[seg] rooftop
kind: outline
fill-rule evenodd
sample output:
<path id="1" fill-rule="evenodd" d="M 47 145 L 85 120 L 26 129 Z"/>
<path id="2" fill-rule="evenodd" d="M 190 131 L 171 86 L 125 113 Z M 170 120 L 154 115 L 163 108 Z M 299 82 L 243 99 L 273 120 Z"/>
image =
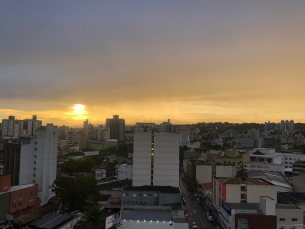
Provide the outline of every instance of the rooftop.
<path id="1" fill-rule="evenodd" d="M 292 188 L 290 184 L 288 182 L 284 175 L 280 172 L 259 171 L 258 171 L 250 170 L 251 171 L 247 171 L 247 176 L 250 178 L 262 179 L 263 180 L 271 183 L 278 186 L 284 186 L 290 188 Z"/>
<path id="2" fill-rule="evenodd" d="M 213 187 L 213 182 L 210 182 L 206 183 L 202 183 L 202 187 L 203 185 L 205 189 L 212 189 Z"/>
<path id="3" fill-rule="evenodd" d="M 180 193 L 180 192 L 179 188 L 177 188 L 170 186 L 151 186 L 148 185 L 144 186 L 137 186 L 139 187 L 132 186 L 128 186 L 123 188 L 123 190 L 128 191 L 156 191 L 162 193 Z"/>
<path id="4" fill-rule="evenodd" d="M 279 209 L 300 209 L 300 208 L 292 204 L 276 204 L 276 208 Z"/>
<path id="5" fill-rule="evenodd" d="M 165 209 L 159 208 L 151 208 L 148 206 L 141 206 L 141 208 L 137 208 L 123 207 L 121 211 L 121 219 L 124 220 L 129 220 L 152 221 L 166 221 L 168 222 L 172 220 L 171 211 L 169 208 L 163 208 Z"/>
<path id="6" fill-rule="evenodd" d="M 269 183 L 260 179 L 248 178 L 243 178 L 243 179 L 239 177 L 236 177 L 232 178 L 215 178 L 217 181 L 223 184 L 239 184 L 256 185 L 273 185 Z"/>
<path id="7" fill-rule="evenodd" d="M 100 195 L 99 201 L 108 201 L 111 196 L 111 194 L 107 195 Z"/>
<path id="8" fill-rule="evenodd" d="M 305 202 L 305 192 L 279 192 L 278 191 L 277 196 L 278 203 L 286 204 L 290 204 L 290 203 L 298 205 L 301 202 Z"/>
<path id="9" fill-rule="evenodd" d="M 260 204 L 258 203 L 227 203 L 228 207 L 229 205 L 231 209 L 235 209 L 250 210 L 260 210 Z"/>
<path id="10" fill-rule="evenodd" d="M 54 229 L 59 228 L 73 219 L 74 217 L 75 216 L 71 215 L 55 214 L 51 214 L 47 216 L 46 216 L 39 220 L 29 225 L 30 228 L 39 229 Z"/>
<path id="11" fill-rule="evenodd" d="M 132 180 L 122 180 L 120 181 L 110 182 L 102 184 L 99 185 L 101 191 L 102 190 L 110 190 L 121 189 L 125 186 L 133 185 L 132 184 Z"/>
<path id="12" fill-rule="evenodd" d="M 295 162 L 292 164 L 301 164 L 305 165 L 305 161 L 301 160 Z"/>
<path id="13" fill-rule="evenodd" d="M 10 191 L 14 191 L 23 189 L 31 187 L 35 185 L 34 183 L 30 184 L 22 185 L 15 186 L 11 186 Z"/>

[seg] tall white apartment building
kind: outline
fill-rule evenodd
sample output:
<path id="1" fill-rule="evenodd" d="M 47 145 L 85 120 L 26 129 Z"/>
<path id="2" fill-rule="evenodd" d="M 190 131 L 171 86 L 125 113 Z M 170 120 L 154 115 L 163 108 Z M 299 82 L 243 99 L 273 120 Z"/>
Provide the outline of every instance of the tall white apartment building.
<path id="1" fill-rule="evenodd" d="M 2 119 L 2 138 L 5 139 L 10 139 L 17 138 L 23 136 L 34 136 L 35 134 L 36 129 L 37 129 L 42 125 L 42 121 L 41 120 L 37 120 L 37 116 L 35 115 L 34 114 L 32 119 L 28 119 L 20 120 L 15 119 L 15 116 L 9 116 L 8 119 Z"/>
<path id="2" fill-rule="evenodd" d="M 5 152 L 4 157 L 4 175 L 11 175 L 11 185 L 24 185 L 34 183 L 38 183 L 38 195 L 41 199 L 42 204 L 46 203 L 48 199 L 55 195 L 52 191 L 51 187 L 56 178 L 57 156 L 57 147 L 58 127 L 51 124 L 46 125 L 48 126 L 42 126 L 36 130 L 36 135 L 28 138 L 17 139 L 8 143 L 5 143 L 4 148 Z"/>
<path id="3" fill-rule="evenodd" d="M 134 135 L 133 169 L 133 181 L 132 185 L 135 186 L 151 185 L 160 186 L 166 186 L 179 187 L 179 134 L 170 132 L 155 132 L 153 128 L 146 128 L 144 132 L 136 131 Z"/>

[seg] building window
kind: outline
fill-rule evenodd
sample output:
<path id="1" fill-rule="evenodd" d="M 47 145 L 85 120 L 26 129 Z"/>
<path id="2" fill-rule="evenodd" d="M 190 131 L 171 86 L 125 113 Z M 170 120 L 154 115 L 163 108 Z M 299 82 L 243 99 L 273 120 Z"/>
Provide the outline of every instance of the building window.
<path id="1" fill-rule="evenodd" d="M 17 205 L 21 206 L 23 203 L 21 202 Z"/>
<path id="2" fill-rule="evenodd" d="M 297 221 L 297 218 L 292 218 L 292 221 Z"/>
<path id="3" fill-rule="evenodd" d="M 34 201 L 32 200 L 34 199 L 31 199 L 30 198 L 29 203 Z"/>
<path id="4" fill-rule="evenodd" d="M 139 196 L 142 196 L 142 194 L 139 194 Z"/>
<path id="5" fill-rule="evenodd" d="M 247 199 L 247 195 L 245 194 L 241 194 L 241 199 Z"/>
<path id="6" fill-rule="evenodd" d="M 279 221 L 285 221 L 285 218 L 280 218 Z"/>
<path id="7" fill-rule="evenodd" d="M 17 205 L 12 205 L 12 208 L 15 208 L 16 206 Z"/>
<path id="8" fill-rule="evenodd" d="M 133 194 L 133 197 L 136 197 L 136 194 Z"/>
<path id="9" fill-rule="evenodd" d="M 246 186 L 241 186 L 241 191 L 247 191 Z"/>

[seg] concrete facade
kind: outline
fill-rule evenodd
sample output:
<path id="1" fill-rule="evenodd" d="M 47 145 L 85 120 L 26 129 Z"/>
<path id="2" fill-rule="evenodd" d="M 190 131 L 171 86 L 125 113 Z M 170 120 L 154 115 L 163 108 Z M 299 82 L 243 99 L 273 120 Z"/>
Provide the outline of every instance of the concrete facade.
<path id="1" fill-rule="evenodd" d="M 251 170 L 258 171 L 266 171 L 277 172 L 281 172 L 283 174 L 285 173 L 285 169 L 284 164 L 276 164 L 264 162 L 255 162 L 251 161 L 244 164 L 243 167 L 245 171 L 253 171 Z"/>
<path id="2" fill-rule="evenodd" d="M 133 174 L 133 167 L 134 166 L 125 164 L 122 164 L 118 165 L 118 180 L 124 180 L 128 179 L 132 180 Z"/>
<path id="3" fill-rule="evenodd" d="M 303 222 L 304 224 L 303 215 L 303 210 L 300 208 L 294 205 L 290 204 L 277 204 L 276 207 L 277 225 L 277 229 L 288 229 L 292 228 L 297 229 L 303 229 Z"/>
<path id="4" fill-rule="evenodd" d="M 155 206 L 159 206 L 167 204 L 181 203 L 181 199 L 182 195 L 179 190 L 178 188 L 168 187 L 168 191 L 167 189 L 166 192 L 163 185 L 160 189 L 159 187 L 161 186 L 143 186 L 138 188 L 136 187 L 129 188 L 127 187 L 122 189 L 121 204 L 124 205 L 138 205 Z M 169 190 L 174 190 L 172 191 Z"/>
<path id="5" fill-rule="evenodd" d="M 162 186 L 168 186 L 179 187 L 179 136 L 177 133 L 161 132 L 154 132 L 153 130 L 149 130 L 146 132 L 135 132 L 134 137 L 133 167 L 133 186 L 153 185 Z"/>

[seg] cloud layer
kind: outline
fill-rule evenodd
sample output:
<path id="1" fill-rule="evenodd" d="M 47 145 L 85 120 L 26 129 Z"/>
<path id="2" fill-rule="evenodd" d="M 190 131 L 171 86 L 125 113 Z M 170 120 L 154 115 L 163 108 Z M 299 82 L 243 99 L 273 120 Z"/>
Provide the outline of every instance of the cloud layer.
<path id="1" fill-rule="evenodd" d="M 0 7 L 0 117 L 5 118 L 9 113 L 25 118 L 35 113 L 45 121 L 68 125 L 81 124 L 80 120 L 68 114 L 73 114 L 73 107 L 76 103 L 85 105 L 88 118 L 94 123 L 104 123 L 106 118 L 118 113 L 128 123 L 153 120 L 157 122 L 171 118 L 174 123 L 193 123 L 205 121 L 224 121 L 249 122 L 278 121 L 282 119 L 292 119 L 305 122 L 304 107 L 305 90 L 302 89 L 305 82 L 305 28 L 304 1 L 289 1 L 275 0 L 266 2 L 227 1 L 203 1 L 197 2 L 175 1 L 150 1 L 106 2 L 96 1 L 84 2 L 66 1 L 62 2 L 46 1 L 21 2 L 17 1 L 1 1 Z"/>

